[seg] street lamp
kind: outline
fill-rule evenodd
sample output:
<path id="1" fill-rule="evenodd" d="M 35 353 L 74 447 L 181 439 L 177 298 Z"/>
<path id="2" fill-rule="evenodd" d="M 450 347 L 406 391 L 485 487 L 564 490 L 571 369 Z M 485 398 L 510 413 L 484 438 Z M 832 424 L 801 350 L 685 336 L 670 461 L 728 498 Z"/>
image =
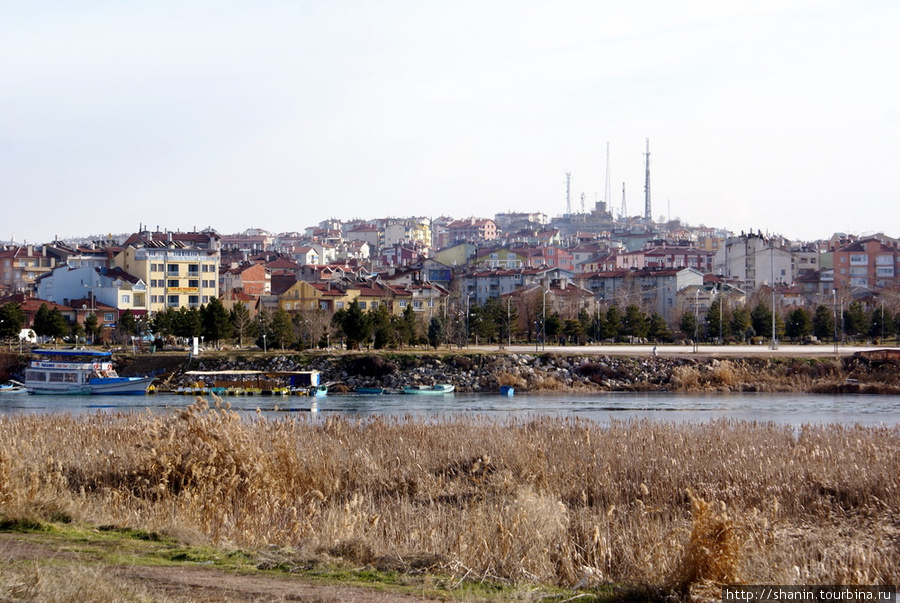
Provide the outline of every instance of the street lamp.
<path id="1" fill-rule="evenodd" d="M 776 318 L 775 311 L 776 313 L 775 305 L 776 301 L 775 288 L 775 279 L 774 256 L 774 239 L 771 241 L 770 252 L 771 285 L 772 291 L 772 305 L 771 309 L 772 317 L 772 334 L 771 349 L 775 350 L 778 348 L 776 336 Z"/>
<path id="2" fill-rule="evenodd" d="M 836 289 L 832 289 L 833 299 L 833 327 L 834 333 L 833 337 L 834 343 L 834 350 L 835 354 L 838 354 L 838 345 L 839 347 L 837 328 L 838 330 L 837 313 L 837 306 Z"/>
<path id="3" fill-rule="evenodd" d="M 264 353 L 268 352 L 267 351 L 266 337 L 267 337 L 266 333 L 263 333 L 262 335 L 264 346 Z"/>
<path id="4" fill-rule="evenodd" d="M 699 298 L 700 288 L 698 287 L 695 291 L 695 331 L 693 343 L 693 352 L 698 352 L 699 348 L 698 342 L 699 334 Z"/>
<path id="5" fill-rule="evenodd" d="M 546 349 L 546 295 L 551 292 L 549 288 L 543 292 L 543 299 L 542 322 L 542 349 Z"/>
<path id="6" fill-rule="evenodd" d="M 466 315 L 465 328 L 466 326 L 465 335 L 465 342 L 467 348 L 468 346 L 469 335 L 470 321 L 470 301 L 471 297 L 476 292 L 468 292 L 466 299 Z"/>

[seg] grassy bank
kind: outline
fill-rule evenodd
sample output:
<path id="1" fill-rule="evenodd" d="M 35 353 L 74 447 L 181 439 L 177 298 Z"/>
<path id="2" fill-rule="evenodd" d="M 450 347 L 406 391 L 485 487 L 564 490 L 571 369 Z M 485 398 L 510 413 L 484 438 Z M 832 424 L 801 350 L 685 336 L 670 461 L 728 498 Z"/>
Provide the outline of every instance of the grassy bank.
<path id="1" fill-rule="evenodd" d="M 329 559 L 401 574 L 423 572 L 451 576 L 451 582 L 538 583 L 573 588 L 614 584 L 660 592 L 694 592 L 716 583 L 897 584 L 900 580 L 900 429 L 809 425 L 796 434 L 790 426 L 722 421 L 697 426 L 624 421 L 607 427 L 571 419 L 540 419 L 500 423 L 484 419 L 449 419 L 432 424 L 410 419 L 246 419 L 202 402 L 172 414 L 11 416 L 0 419 L 0 515 L 5 521 L 66 519 L 157 532 L 187 543 L 259 550 L 275 545 L 291 552 L 287 563 L 302 565 L 309 559 Z"/>

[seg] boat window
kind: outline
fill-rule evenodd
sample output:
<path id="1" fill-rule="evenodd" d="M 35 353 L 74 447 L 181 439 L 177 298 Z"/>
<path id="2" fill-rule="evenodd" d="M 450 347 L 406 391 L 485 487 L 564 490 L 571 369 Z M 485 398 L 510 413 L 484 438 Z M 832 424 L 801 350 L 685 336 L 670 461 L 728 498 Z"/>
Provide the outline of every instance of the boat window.
<path id="1" fill-rule="evenodd" d="M 42 371 L 37 371 L 27 370 L 26 373 L 26 380 L 30 381 L 39 382 L 46 382 L 46 373 Z"/>
<path id="2" fill-rule="evenodd" d="M 56 372 L 51 372 L 53 373 L 49 373 L 49 381 L 52 382 L 63 382 L 65 374 L 64 373 Z"/>
<path id="3" fill-rule="evenodd" d="M 66 382 L 73 383 L 77 383 L 78 381 L 78 374 L 76 373 L 65 373 L 63 374 L 64 378 L 65 383 Z"/>

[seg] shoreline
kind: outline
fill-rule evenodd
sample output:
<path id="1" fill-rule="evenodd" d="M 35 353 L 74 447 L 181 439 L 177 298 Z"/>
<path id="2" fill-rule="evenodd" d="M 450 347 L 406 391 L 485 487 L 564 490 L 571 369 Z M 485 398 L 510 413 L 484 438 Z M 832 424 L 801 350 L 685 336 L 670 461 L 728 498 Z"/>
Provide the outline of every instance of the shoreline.
<path id="1" fill-rule="evenodd" d="M 393 390 L 416 385 L 453 384 L 459 392 L 494 393 L 502 386 L 511 386 L 522 392 L 556 391 L 577 393 L 646 391 L 695 392 L 777 392 L 900 394 L 900 373 L 897 360 L 868 358 L 864 352 L 838 356 L 821 352 L 802 355 L 775 355 L 762 349 L 755 355 L 739 354 L 723 355 L 717 351 L 703 350 L 697 353 L 678 354 L 675 348 L 660 348 L 655 356 L 647 347 L 642 355 L 633 353 L 634 346 L 624 346 L 616 353 L 612 347 L 594 348 L 562 348 L 524 352 L 515 347 L 501 351 L 488 349 L 336 352 L 270 352 L 266 354 L 236 350 L 205 352 L 185 363 L 182 369 L 169 377 L 166 385 L 173 390 L 191 384 L 183 371 L 255 370 L 282 374 L 297 371 L 317 371 L 333 392 L 348 392 L 360 388 L 378 387 Z M 134 357 L 134 369 L 140 369 L 141 359 Z"/>

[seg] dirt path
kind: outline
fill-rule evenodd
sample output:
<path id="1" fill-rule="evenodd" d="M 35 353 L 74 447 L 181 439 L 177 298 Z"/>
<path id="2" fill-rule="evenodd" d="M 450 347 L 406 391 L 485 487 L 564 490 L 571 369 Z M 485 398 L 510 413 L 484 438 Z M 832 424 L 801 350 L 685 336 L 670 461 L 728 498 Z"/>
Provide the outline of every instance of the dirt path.
<path id="1" fill-rule="evenodd" d="M 94 554 L 77 552 L 68 544 L 61 546 L 59 542 L 40 534 L 0 533 L 0 601 L 47 600 L 71 600 L 58 590 L 68 588 L 72 581 L 68 576 L 81 574 L 89 579 L 91 575 L 103 575 L 103 582 L 96 584 L 97 591 L 112 587 L 120 593 L 141 593 L 155 601 L 176 602 L 265 602 L 298 601 L 316 603 L 360 602 L 365 603 L 406 603 L 441 600 L 421 595 L 384 591 L 374 588 L 326 583 L 289 575 L 241 570 L 228 570 L 196 564 L 166 565 L 115 564 L 98 560 Z M 106 600 L 119 600 L 115 593 L 106 592 L 102 598 Z M 72 589 L 84 589 L 75 584 Z"/>

